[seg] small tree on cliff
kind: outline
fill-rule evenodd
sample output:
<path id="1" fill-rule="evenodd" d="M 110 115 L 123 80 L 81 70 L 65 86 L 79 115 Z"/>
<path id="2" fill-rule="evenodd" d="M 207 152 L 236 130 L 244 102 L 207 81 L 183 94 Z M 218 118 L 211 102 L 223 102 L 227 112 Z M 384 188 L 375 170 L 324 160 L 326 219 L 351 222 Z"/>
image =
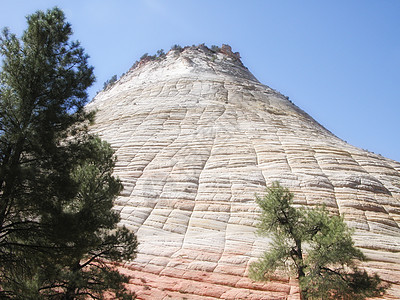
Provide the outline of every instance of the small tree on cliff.
<path id="1" fill-rule="evenodd" d="M 351 237 L 351 231 L 344 222 L 342 217 L 329 214 L 325 208 L 311 209 L 302 209 L 292 206 L 293 196 L 288 189 L 281 187 L 276 181 L 271 187 L 267 188 L 267 193 L 263 198 L 257 197 L 256 201 L 262 210 L 260 222 L 258 226 L 258 233 L 262 235 L 270 235 L 272 239 L 271 249 L 265 252 L 261 258 L 250 266 L 250 277 L 255 280 L 266 280 L 279 268 L 296 274 L 299 280 L 301 295 L 302 299 L 363 299 L 367 297 L 378 296 L 382 294 L 387 287 L 382 285 L 379 275 L 369 276 L 366 271 L 359 270 L 355 265 L 357 261 L 365 260 L 363 253 L 355 247 Z"/>
<path id="2" fill-rule="evenodd" d="M 87 132 L 87 125 L 94 117 L 83 109 L 87 101 L 86 89 L 94 82 L 93 69 L 87 62 L 88 57 L 79 43 L 69 41 L 72 31 L 61 10 L 55 8 L 46 12 L 39 11 L 27 18 L 28 26 L 21 39 L 5 30 L 0 38 L 0 54 L 4 60 L 0 74 L 0 298 L 15 299 L 37 299 L 48 298 L 61 299 L 102 298 L 104 291 L 111 291 L 119 298 L 132 298 L 123 285 L 127 278 L 105 263 L 103 259 L 116 260 L 134 258 L 137 243 L 135 236 L 125 228 L 116 228 L 120 217 L 112 210 L 113 200 L 121 189 L 121 183 L 111 175 L 115 162 L 111 146 Z"/>

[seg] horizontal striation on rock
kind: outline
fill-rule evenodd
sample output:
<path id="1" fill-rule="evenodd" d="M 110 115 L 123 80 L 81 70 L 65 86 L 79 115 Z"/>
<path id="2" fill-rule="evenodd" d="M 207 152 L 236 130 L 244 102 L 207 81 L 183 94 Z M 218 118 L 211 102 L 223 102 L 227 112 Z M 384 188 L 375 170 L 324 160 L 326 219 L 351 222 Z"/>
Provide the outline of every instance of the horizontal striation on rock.
<path id="1" fill-rule="evenodd" d="M 183 298 L 194 299 L 299 299 L 295 281 L 283 276 L 267 284 L 254 283 L 247 279 L 248 266 L 268 247 L 269 240 L 254 235 L 259 211 L 254 199 L 256 194 L 263 195 L 266 186 L 277 180 L 294 193 L 296 205 L 313 206 L 325 204 L 332 213 L 342 214 L 349 225 L 355 229 L 354 241 L 371 260 L 364 266 L 393 284 L 388 297 L 400 295 L 400 178 L 400 163 L 354 147 L 341 140 L 325 129 L 285 97 L 261 83 L 234 57 L 220 53 L 214 53 L 203 47 L 190 47 L 181 52 L 171 50 L 164 59 L 148 62 L 133 68 L 109 89 L 98 94 L 87 108 L 97 110 L 96 122 L 92 130 L 110 143 L 117 153 L 115 173 L 123 182 L 124 190 L 115 203 L 115 209 L 121 213 L 121 224 L 136 232 L 140 242 L 138 258 L 122 267 L 122 271 L 135 275 L 131 285 L 141 299 Z"/>

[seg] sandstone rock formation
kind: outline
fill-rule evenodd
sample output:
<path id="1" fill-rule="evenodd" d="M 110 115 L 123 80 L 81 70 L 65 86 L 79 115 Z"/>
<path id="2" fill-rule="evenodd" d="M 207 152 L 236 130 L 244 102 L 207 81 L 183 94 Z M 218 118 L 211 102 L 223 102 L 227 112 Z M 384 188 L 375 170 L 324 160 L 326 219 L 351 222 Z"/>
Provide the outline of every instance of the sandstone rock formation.
<path id="1" fill-rule="evenodd" d="M 115 173 L 123 182 L 125 189 L 114 205 L 123 217 L 121 223 L 136 232 L 140 242 L 138 258 L 124 265 L 121 270 L 132 275 L 132 287 L 141 299 L 299 299 L 296 280 L 279 275 L 271 282 L 263 284 L 251 282 L 247 277 L 248 266 L 268 247 L 268 238 L 260 238 L 254 234 L 259 210 L 254 200 L 255 193 L 262 194 L 266 186 L 277 180 L 295 194 L 295 204 L 313 206 L 324 203 L 334 213 L 343 214 L 347 223 L 355 229 L 354 238 L 356 244 L 371 260 L 364 265 L 368 271 L 375 272 L 393 285 L 385 299 L 400 297 L 400 163 L 354 147 L 334 136 L 281 94 L 262 84 L 241 64 L 238 54 L 225 47 L 225 51 L 214 52 L 203 46 L 186 48 L 182 51 L 172 50 L 163 58 L 147 61 L 134 67 L 109 89 L 98 94 L 87 108 L 99 110 L 93 130 L 112 144 L 118 158 Z"/>

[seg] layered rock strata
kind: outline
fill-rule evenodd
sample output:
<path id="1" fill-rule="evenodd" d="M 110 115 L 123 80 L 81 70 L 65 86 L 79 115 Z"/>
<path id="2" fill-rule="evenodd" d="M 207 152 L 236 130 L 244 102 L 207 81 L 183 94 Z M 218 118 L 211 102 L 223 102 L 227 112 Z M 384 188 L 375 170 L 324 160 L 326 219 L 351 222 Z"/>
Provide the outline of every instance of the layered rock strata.
<path id="1" fill-rule="evenodd" d="M 343 215 L 348 225 L 355 229 L 354 241 L 371 260 L 363 265 L 393 285 L 385 299 L 400 297 L 400 163 L 349 145 L 332 134 L 282 95 L 259 82 L 242 64 L 237 53 L 233 55 L 228 51 L 214 52 L 204 46 L 169 51 L 165 57 L 140 63 L 128 72 L 110 88 L 98 94 L 87 108 L 97 110 L 96 124 L 91 129 L 112 144 L 118 158 L 115 173 L 123 182 L 124 188 L 114 207 L 121 215 L 121 224 L 136 232 L 140 245 L 137 259 L 124 265 L 122 271 L 132 275 L 132 287 L 141 299 L 299 299 L 296 281 L 278 274 L 274 280 L 264 284 L 251 282 L 247 277 L 249 265 L 268 247 L 269 240 L 254 235 L 259 211 L 254 199 L 256 193 L 262 195 L 266 186 L 277 180 L 294 193 L 296 205 L 311 206 L 325 204 L 333 213 Z"/>

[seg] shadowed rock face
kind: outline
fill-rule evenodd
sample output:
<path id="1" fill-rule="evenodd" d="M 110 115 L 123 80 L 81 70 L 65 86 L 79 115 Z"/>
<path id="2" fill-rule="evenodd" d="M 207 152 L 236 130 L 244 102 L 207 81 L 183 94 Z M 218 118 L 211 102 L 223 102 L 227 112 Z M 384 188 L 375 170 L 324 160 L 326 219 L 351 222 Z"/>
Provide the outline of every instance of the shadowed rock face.
<path id="1" fill-rule="evenodd" d="M 132 287 L 141 299 L 299 299 L 296 281 L 279 275 L 271 282 L 264 284 L 251 282 L 247 277 L 248 267 L 268 246 L 268 239 L 254 235 L 259 210 L 254 200 L 255 193 L 262 194 L 266 186 L 277 180 L 295 194 L 295 204 L 307 206 L 325 204 L 334 213 L 343 214 L 347 223 L 355 229 L 354 238 L 356 244 L 371 260 L 363 265 L 370 271 L 377 272 L 383 279 L 393 283 L 388 298 L 400 296 L 400 163 L 349 145 L 332 134 L 280 94 L 257 81 L 238 59 L 238 54 L 215 53 L 204 47 L 190 47 L 181 52 L 171 50 L 164 59 L 141 63 L 126 74 L 111 88 L 98 94 L 88 108 L 98 110 L 94 131 L 112 144 L 118 158 L 115 173 L 123 182 L 125 189 L 114 205 L 121 214 L 121 224 L 136 232 L 140 242 L 138 258 L 122 267 L 122 271 L 133 275 Z"/>

